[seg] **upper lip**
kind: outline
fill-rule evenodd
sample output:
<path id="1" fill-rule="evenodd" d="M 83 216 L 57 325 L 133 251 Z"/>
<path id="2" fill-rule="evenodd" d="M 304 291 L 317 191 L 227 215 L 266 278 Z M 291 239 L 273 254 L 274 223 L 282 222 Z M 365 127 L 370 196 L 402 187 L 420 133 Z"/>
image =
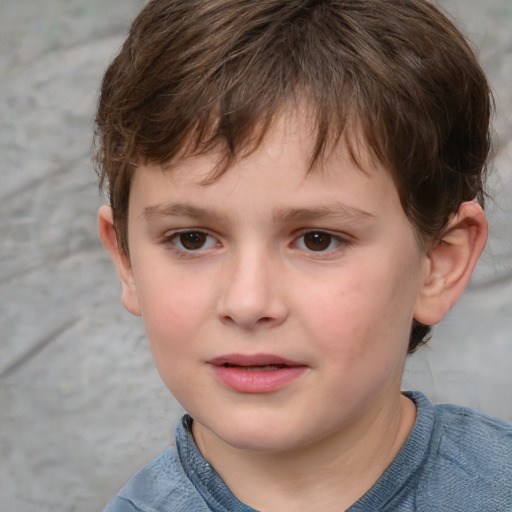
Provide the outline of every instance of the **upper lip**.
<path id="1" fill-rule="evenodd" d="M 262 366 L 277 365 L 294 367 L 301 366 L 307 366 L 302 363 L 275 355 L 269 354 L 228 354 L 213 358 L 207 361 L 210 364 L 217 366 L 229 365 L 245 367 L 254 366 Z"/>

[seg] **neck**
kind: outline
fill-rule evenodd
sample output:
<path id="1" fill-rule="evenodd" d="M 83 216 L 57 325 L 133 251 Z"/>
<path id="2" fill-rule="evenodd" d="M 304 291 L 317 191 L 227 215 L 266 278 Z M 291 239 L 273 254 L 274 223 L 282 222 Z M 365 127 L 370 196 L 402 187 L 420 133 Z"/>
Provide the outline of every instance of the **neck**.
<path id="1" fill-rule="evenodd" d="M 216 470 L 229 488 L 239 500 L 262 512 L 286 511 L 293 512 L 308 510 L 338 511 L 348 508 L 372 486 L 392 461 L 405 441 L 414 423 L 416 413 L 414 404 L 406 397 L 400 396 L 394 404 L 371 414 L 364 415 L 351 426 L 317 442 L 291 451 L 275 453 L 248 452 L 231 447 L 199 424 L 194 423 L 193 433 L 200 451 Z"/>

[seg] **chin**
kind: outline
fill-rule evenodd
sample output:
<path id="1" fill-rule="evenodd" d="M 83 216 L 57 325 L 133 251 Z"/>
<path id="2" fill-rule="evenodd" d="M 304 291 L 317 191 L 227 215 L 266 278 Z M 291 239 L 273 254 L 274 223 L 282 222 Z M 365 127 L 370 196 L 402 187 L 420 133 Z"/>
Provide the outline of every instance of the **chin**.
<path id="1" fill-rule="evenodd" d="M 220 425 L 213 423 L 206 427 L 223 442 L 233 448 L 239 450 L 260 453 L 276 453 L 290 451 L 304 446 L 314 441 L 313 436 L 307 436 L 307 433 L 298 431 L 296 426 L 282 420 L 278 421 L 265 421 L 262 417 L 256 421 L 252 421 L 246 417 L 241 422 L 231 421 L 227 424 Z"/>
<path id="2" fill-rule="evenodd" d="M 298 447 L 289 439 L 285 439 L 270 437 L 267 435 L 262 435 L 258 438 L 254 437 L 248 437 L 252 435 L 248 433 L 244 435 L 230 436 L 221 439 L 228 445 L 237 450 L 265 454 L 280 453 L 292 450 Z"/>

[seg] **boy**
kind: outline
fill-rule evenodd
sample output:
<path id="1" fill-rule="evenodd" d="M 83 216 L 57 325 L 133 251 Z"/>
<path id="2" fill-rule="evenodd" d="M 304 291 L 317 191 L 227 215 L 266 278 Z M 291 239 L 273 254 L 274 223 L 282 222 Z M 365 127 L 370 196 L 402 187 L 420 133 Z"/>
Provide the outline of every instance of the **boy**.
<path id="1" fill-rule="evenodd" d="M 482 206 L 491 99 L 487 81 L 465 39 L 433 5 L 421 0 L 187 0 L 152 0 L 138 16 L 121 51 L 105 74 L 97 116 L 97 159 L 102 183 L 108 183 L 110 205 L 99 209 L 99 235 L 118 268 L 124 305 L 130 312 L 143 317 L 153 357 L 164 382 L 188 413 L 176 428 L 176 445 L 139 472 L 105 510 L 110 511 L 465 511 L 512 511 L 512 425 L 471 410 L 452 406 L 434 406 L 421 392 L 401 393 L 400 385 L 406 356 L 425 342 L 430 326 L 439 322 L 462 294 L 486 242 L 487 226 Z"/>

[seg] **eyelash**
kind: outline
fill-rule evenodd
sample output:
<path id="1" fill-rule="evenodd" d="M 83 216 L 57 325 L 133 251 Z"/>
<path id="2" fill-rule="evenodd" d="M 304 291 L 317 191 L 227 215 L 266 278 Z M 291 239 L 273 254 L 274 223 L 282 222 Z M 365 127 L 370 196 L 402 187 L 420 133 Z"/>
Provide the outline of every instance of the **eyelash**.
<path id="1" fill-rule="evenodd" d="M 164 244 L 168 246 L 178 255 L 184 257 L 191 257 L 198 256 L 208 249 L 220 244 L 213 235 L 204 230 L 198 229 L 185 229 L 164 234 Z M 347 246 L 351 243 L 349 239 L 325 230 L 319 230 L 310 229 L 299 232 L 292 243 L 292 246 L 313 255 L 318 254 L 318 255 L 330 253 Z M 187 248 L 183 246 L 183 241 L 180 242 L 181 248 L 174 242 L 184 235 L 198 235 L 205 238 L 205 242 L 194 249 Z M 305 242 L 299 245 L 299 241 L 308 235 L 320 237 L 315 241 L 320 242 L 319 246 L 319 250 L 308 248 Z M 327 247 L 323 248 L 321 244 L 322 237 L 327 237 Z M 216 242 L 208 242 L 208 238 Z M 335 247 L 329 248 L 334 243 Z M 209 245 L 205 248 L 206 242 Z"/>
<path id="2" fill-rule="evenodd" d="M 185 246 L 184 248 L 182 240 L 180 243 L 182 247 L 181 248 L 176 245 L 175 241 L 180 239 L 180 237 L 187 235 L 195 235 L 204 236 L 206 240 L 209 238 L 216 241 L 215 237 L 214 237 L 206 231 L 198 229 L 187 229 L 164 234 L 164 243 L 172 249 L 178 254 L 185 257 L 196 255 L 193 253 L 202 253 L 205 249 L 203 244 L 195 249 L 187 249 Z M 207 248 L 211 247 L 215 245 L 220 245 L 217 241 L 216 244 L 210 244 Z"/>
<path id="3" fill-rule="evenodd" d="M 296 247 L 298 247 L 298 243 L 300 240 L 304 240 L 303 244 L 304 245 L 306 235 L 316 236 L 320 235 L 320 237 L 328 237 L 328 245 L 326 248 L 319 250 L 315 250 L 307 247 L 303 248 L 299 247 L 301 249 L 309 253 L 316 254 L 325 254 L 333 252 L 337 250 L 350 244 L 350 241 L 346 238 L 328 231 L 324 230 L 320 230 L 308 229 L 310 230 L 305 230 L 299 233 L 299 236 L 295 238 L 294 245 Z M 328 247 L 334 243 L 335 247 L 329 249 Z"/>

